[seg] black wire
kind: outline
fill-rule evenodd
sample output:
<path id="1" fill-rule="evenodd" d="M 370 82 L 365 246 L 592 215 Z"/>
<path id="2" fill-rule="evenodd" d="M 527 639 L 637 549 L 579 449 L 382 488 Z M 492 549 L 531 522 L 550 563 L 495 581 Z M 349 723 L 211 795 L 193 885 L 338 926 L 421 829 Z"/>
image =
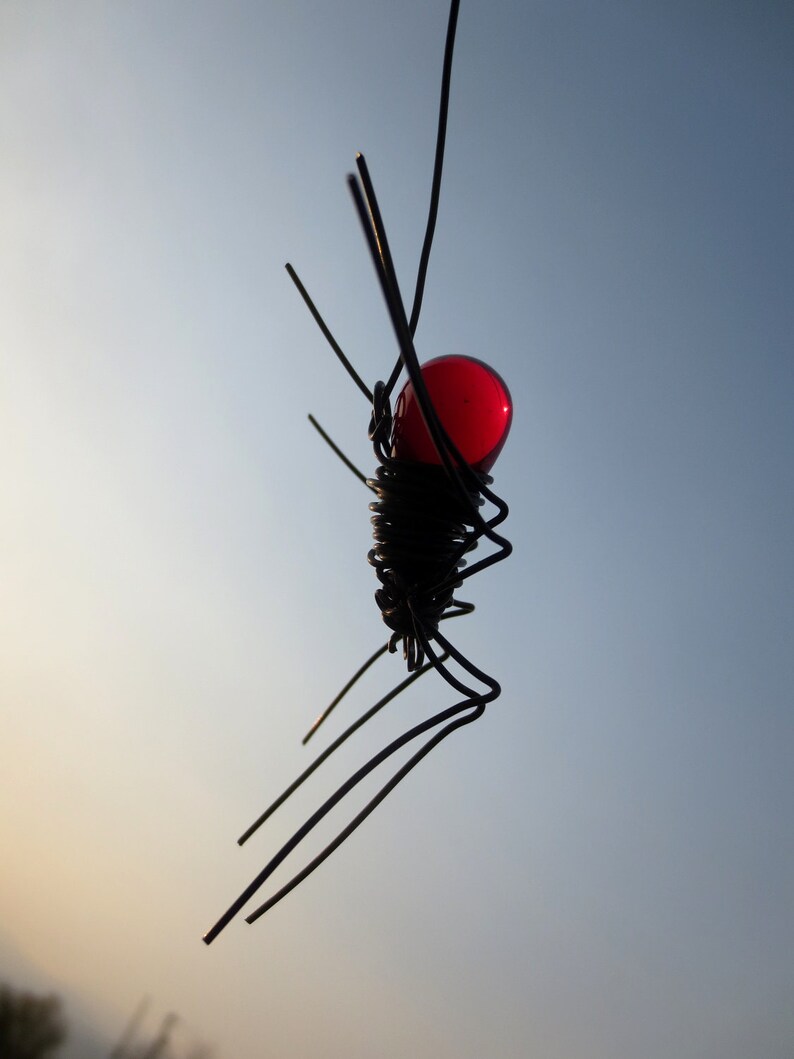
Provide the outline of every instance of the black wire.
<path id="1" fill-rule="evenodd" d="M 314 760 L 294 782 L 276 799 L 271 804 L 243 834 L 238 840 L 238 845 L 243 845 L 258 829 L 305 781 L 324 761 L 367 721 L 376 715 L 380 710 L 425 673 L 434 667 L 432 663 L 428 664 L 412 673 L 380 699 L 352 724 L 318 756 Z M 360 675 L 365 666 L 355 676 L 337 698 L 341 698 Z M 369 664 L 386 650 L 386 644 L 382 649 L 369 660 Z"/>
<path id="2" fill-rule="evenodd" d="M 428 265 L 437 218 L 444 156 L 450 89 L 453 52 L 459 7 L 459 0 L 453 0 L 450 10 L 444 56 L 437 137 L 428 220 L 418 270 L 414 299 L 409 327 L 412 337 L 415 335 L 422 303 Z"/>
<path id="3" fill-rule="evenodd" d="M 498 697 L 501 690 L 498 683 L 467 662 L 466 669 L 491 688 L 486 694 L 479 694 L 456 679 L 453 684 L 468 696 L 464 700 L 440 712 L 410 729 L 376 754 L 341 785 L 289 839 L 202 939 L 209 945 L 289 855 L 330 811 L 352 790 L 376 768 L 391 756 L 414 739 L 446 721 L 452 722 L 435 735 L 407 761 L 330 844 L 278 894 L 246 919 L 250 923 L 284 896 L 309 874 L 347 838 L 405 776 L 443 739 L 453 731 L 481 716 L 487 703 Z M 424 645 L 436 668 L 443 665 L 433 654 L 428 642 Z M 463 718 L 458 716 L 463 710 L 473 710 Z"/>
<path id="4" fill-rule="evenodd" d="M 373 395 L 355 370 L 330 331 L 322 317 L 291 264 L 287 263 L 285 268 L 329 344 L 351 378 L 367 399 L 371 403 Z"/>
<path id="5" fill-rule="evenodd" d="M 433 736 L 409 759 L 336 837 L 303 869 L 267 901 L 246 917 L 246 922 L 252 923 L 271 908 L 303 881 L 349 837 L 386 797 L 424 757 L 452 732 L 478 719 L 484 712 L 487 704 L 499 696 L 501 689 L 498 683 L 471 663 L 448 643 L 444 648 L 471 674 L 490 688 L 489 692 L 480 695 L 447 672 L 443 663 L 444 657 L 435 656 L 429 642 L 425 641 L 423 646 L 431 660 L 431 665 L 445 677 L 451 685 L 465 695 L 465 699 L 410 730 L 376 755 L 334 793 L 274 857 L 248 889 L 243 904 L 252 896 L 251 887 L 259 888 L 282 861 L 338 802 L 378 765 L 413 739 L 446 720 L 451 722 Z M 471 709 L 470 713 L 459 716 L 465 709 Z"/>
<path id="6" fill-rule="evenodd" d="M 435 663 L 428 663 L 420 669 L 412 673 L 370 708 L 356 721 L 352 724 L 276 799 L 238 839 L 238 845 L 243 845 L 259 828 L 316 769 L 323 762 L 366 722 L 428 670 L 435 667 Z M 378 648 L 356 672 L 321 715 L 316 720 L 302 741 L 305 746 L 310 738 L 373 663 L 387 651 L 388 643 Z M 455 609 L 448 610 L 443 616 L 441 620 L 468 615 L 475 609 L 473 604 L 453 599 L 452 604 Z M 449 657 L 448 651 L 442 657 L 442 661 Z"/>
<path id="7" fill-rule="evenodd" d="M 336 444 L 322 427 L 312 414 L 308 414 L 308 419 L 323 439 L 337 456 L 360 481 L 371 489 L 372 487 L 368 485 L 368 481 L 366 475 L 358 469 Z"/>
<path id="8" fill-rule="evenodd" d="M 477 704 L 471 713 L 455 720 L 435 735 L 398 770 L 395 774 L 339 834 L 334 840 L 330 843 L 300 872 L 281 889 L 245 919 L 250 925 L 271 908 L 303 881 L 348 838 L 387 796 L 423 758 L 443 740 L 455 730 L 478 719 L 485 710 L 484 704 Z M 454 708 L 458 711 L 472 705 L 469 701 Z"/>

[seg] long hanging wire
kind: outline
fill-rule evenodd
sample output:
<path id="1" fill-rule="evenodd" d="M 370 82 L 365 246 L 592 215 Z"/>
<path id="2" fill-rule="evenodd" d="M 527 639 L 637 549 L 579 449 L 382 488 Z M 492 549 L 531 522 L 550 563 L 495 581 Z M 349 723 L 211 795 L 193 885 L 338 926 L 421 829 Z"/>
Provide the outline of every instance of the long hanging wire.
<path id="1" fill-rule="evenodd" d="M 406 317 L 375 193 L 362 155 L 357 160 L 363 193 L 353 177 L 350 186 L 364 229 L 401 353 L 388 384 L 377 384 L 386 400 L 401 370 L 405 366 L 444 467 L 471 508 L 474 530 L 464 541 L 448 579 L 455 588 L 465 578 L 510 554 L 511 545 L 494 530 L 507 516 L 507 506 L 469 467 L 440 425 L 423 382 L 412 340 L 418 320 L 437 211 L 443 158 L 453 46 L 460 0 L 452 0 L 446 41 L 438 135 L 429 215 L 410 323 Z M 414 622 L 416 636 L 429 662 L 416 670 L 364 714 L 327 748 L 239 839 L 241 845 L 347 738 L 397 695 L 432 667 L 465 698 L 403 733 L 356 771 L 289 839 L 203 938 L 209 945 L 289 855 L 337 803 L 377 767 L 410 742 L 443 724 L 397 771 L 353 819 L 306 867 L 245 919 L 251 924 L 306 878 L 366 819 L 400 781 L 436 746 L 452 732 L 478 718 L 501 691 L 498 682 L 474 665 L 436 629 L 432 630 L 432 639 L 442 648 L 442 655 L 434 653 L 429 634 L 418 620 Z M 365 397 L 374 397 L 351 366 L 318 312 L 291 266 L 287 270 L 333 350 Z M 463 572 L 457 570 L 457 560 L 484 535 L 500 549 Z M 373 654 L 308 731 L 304 744 L 366 669 L 387 650 L 385 645 Z M 464 483 L 471 485 L 497 507 L 497 514 L 487 521 L 482 518 Z M 470 687 L 448 670 L 445 662 L 451 657 L 465 672 L 489 690 L 481 693 Z M 341 452 L 312 417 L 313 424 L 349 468 L 372 489 L 373 485 Z M 445 613 L 442 619 L 469 613 L 474 606 L 452 598 L 450 604 L 456 608 Z M 381 444 L 375 448 L 380 458 L 389 459 Z"/>

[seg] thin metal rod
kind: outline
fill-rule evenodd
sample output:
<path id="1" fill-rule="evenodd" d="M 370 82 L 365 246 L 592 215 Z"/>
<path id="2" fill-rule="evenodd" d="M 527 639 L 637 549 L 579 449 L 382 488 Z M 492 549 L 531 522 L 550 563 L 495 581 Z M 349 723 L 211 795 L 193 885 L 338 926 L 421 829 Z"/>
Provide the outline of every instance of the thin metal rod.
<path id="1" fill-rule="evenodd" d="M 366 475 L 357 468 L 335 443 L 321 426 L 312 414 L 308 414 L 308 419 L 323 439 L 338 457 L 358 479 L 370 489 L 375 492 L 372 486 L 369 486 Z"/>
<path id="2" fill-rule="evenodd" d="M 302 740 L 302 744 L 306 745 L 314 734 L 360 678 L 375 661 L 388 651 L 389 640 L 372 654 L 346 684 L 323 712 L 316 719 Z M 441 621 L 460 616 L 464 616 L 473 612 L 475 608 L 474 604 L 453 599 L 450 605 L 456 608 L 448 611 L 441 616 Z"/>
<path id="3" fill-rule="evenodd" d="M 330 331 L 291 264 L 286 262 L 285 267 L 288 273 L 320 329 L 339 360 L 352 379 L 370 403 L 373 397 L 372 393 L 355 370 Z"/>
<path id="4" fill-rule="evenodd" d="M 325 760 L 365 723 L 373 717 L 385 706 L 405 690 L 418 678 L 434 666 L 429 663 L 408 676 L 371 707 L 328 746 L 304 771 L 259 817 L 238 840 L 238 845 L 243 845 L 265 822 L 309 777 Z M 450 657 L 445 654 L 444 658 Z"/>
<path id="5" fill-rule="evenodd" d="M 377 201 L 364 157 L 360 153 L 357 157 L 361 185 L 353 174 L 348 177 L 348 182 L 381 287 L 400 352 L 401 361 L 406 362 L 408 355 L 407 349 L 413 350 L 412 340 L 407 325 L 407 320 L 385 233 Z M 390 395 L 387 383 L 385 396 Z"/>
<path id="6" fill-rule="evenodd" d="M 388 641 L 376 650 L 355 673 L 332 701 L 314 722 L 302 740 L 302 744 L 306 745 L 317 730 L 360 678 L 378 658 L 388 651 Z"/>
<path id="7" fill-rule="evenodd" d="M 419 264 L 413 305 L 409 326 L 410 334 L 414 336 L 417 328 L 422 302 L 427 271 L 438 211 L 445 145 L 451 77 L 452 61 L 459 6 L 459 0 L 452 0 L 448 23 L 443 66 L 437 138 L 429 211 L 426 231 Z"/>
<path id="8" fill-rule="evenodd" d="M 311 874 L 351 835 L 401 781 L 445 738 L 454 731 L 478 719 L 485 710 L 485 704 L 477 703 L 471 713 L 457 718 L 436 734 L 409 759 L 339 834 L 303 869 L 279 891 L 246 917 L 246 922 L 251 924 L 268 911 Z M 458 710 L 474 704 L 466 702 L 454 708 Z"/>
<path id="9" fill-rule="evenodd" d="M 418 627 L 417 632 L 433 666 L 449 684 L 467 697 L 405 732 L 375 755 L 342 784 L 281 848 L 208 932 L 204 936 L 205 943 L 210 944 L 261 887 L 279 866 L 327 814 L 369 774 L 392 755 L 417 737 L 448 721 L 452 722 L 430 739 L 385 785 L 333 842 L 305 869 L 283 889 L 283 897 L 344 841 L 388 794 L 435 745 L 457 728 L 479 717 L 487 704 L 499 696 L 501 689 L 498 682 L 477 668 L 458 651 L 435 633 L 445 650 L 469 672 L 490 689 L 484 694 L 477 692 L 449 673 L 442 661 L 433 651 L 424 630 Z M 250 923 L 276 902 L 273 898 L 267 903 L 246 919 Z M 464 710 L 473 710 L 463 718 L 459 716 Z"/>
<path id="10" fill-rule="evenodd" d="M 501 694 L 501 686 L 452 647 L 451 654 L 464 669 L 487 685 L 490 690 L 484 694 L 478 694 L 454 677 L 443 665 L 447 655 L 435 656 L 424 631 L 417 630 L 433 667 L 454 687 L 461 691 L 467 698 L 406 733 L 372 759 L 353 777 L 337 791 L 287 844 L 289 853 L 326 813 L 367 774 L 395 751 L 418 735 L 447 720 L 452 721 L 438 732 L 409 759 L 336 837 L 303 869 L 275 894 L 245 918 L 247 923 L 252 923 L 276 904 L 304 880 L 347 839 L 401 781 L 430 751 L 455 730 L 479 718 L 488 704 Z M 271 861 L 259 878 L 263 884 L 277 865 Z M 472 710 L 464 716 L 456 716 L 466 709 Z"/>
<path id="11" fill-rule="evenodd" d="M 382 216 L 364 155 L 360 151 L 356 157 L 356 164 L 361 182 L 368 219 L 368 227 L 374 238 L 377 250 L 376 265 L 380 262 L 380 269 L 384 278 L 390 312 L 393 316 L 393 326 L 399 342 L 404 327 L 410 337 L 404 305 L 400 292 L 399 285 Z M 400 341 L 401 354 L 404 348 L 403 342 Z"/>
<path id="12" fill-rule="evenodd" d="M 467 699 L 437 714 L 406 732 L 384 748 L 359 769 L 330 797 L 323 804 L 281 848 L 203 938 L 206 944 L 210 944 L 269 878 L 276 869 L 330 811 L 339 802 L 368 775 L 389 757 L 413 739 L 459 714 L 462 710 L 470 708 L 472 703 Z M 379 802 L 410 769 L 404 766 L 400 771 L 372 801 L 357 819 L 359 823 Z"/>
<path id="13" fill-rule="evenodd" d="M 492 677 L 476 666 L 453 645 L 436 629 L 433 634 L 433 638 L 442 648 L 445 654 L 441 656 L 436 655 L 431 645 L 426 630 L 417 624 L 417 634 L 424 650 L 436 670 L 446 681 L 452 687 L 460 692 L 488 704 L 501 696 L 501 685 Z M 463 669 L 477 680 L 489 687 L 489 693 L 479 695 L 453 675 L 445 665 L 446 655 L 452 657 Z"/>
<path id="14" fill-rule="evenodd" d="M 238 845 L 243 845 L 255 832 L 314 771 L 332 753 L 337 749 L 361 726 L 423 674 L 433 667 L 434 663 L 428 663 L 407 677 L 344 731 L 260 816 L 243 834 L 238 840 Z M 374 652 L 347 683 L 329 706 L 317 720 L 302 741 L 305 746 L 310 737 L 369 667 L 388 650 L 388 642 Z M 455 609 L 450 610 L 442 616 L 441 621 L 470 614 L 476 609 L 473 604 L 452 598 L 451 604 Z M 439 660 L 443 663 L 450 655 L 446 651 Z"/>

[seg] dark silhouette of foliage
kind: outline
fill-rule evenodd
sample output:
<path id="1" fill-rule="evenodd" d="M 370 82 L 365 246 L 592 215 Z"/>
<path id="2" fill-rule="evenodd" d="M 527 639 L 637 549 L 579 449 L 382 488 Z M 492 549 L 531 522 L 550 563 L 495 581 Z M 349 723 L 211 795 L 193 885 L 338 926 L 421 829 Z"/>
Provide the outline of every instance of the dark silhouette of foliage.
<path id="1" fill-rule="evenodd" d="M 52 1052 L 64 1042 L 67 1031 L 60 1000 L 56 995 L 39 996 L 29 992 L 15 990 L 5 984 L 0 984 L 0 1058 L 5 1059 L 40 1059 Z"/>

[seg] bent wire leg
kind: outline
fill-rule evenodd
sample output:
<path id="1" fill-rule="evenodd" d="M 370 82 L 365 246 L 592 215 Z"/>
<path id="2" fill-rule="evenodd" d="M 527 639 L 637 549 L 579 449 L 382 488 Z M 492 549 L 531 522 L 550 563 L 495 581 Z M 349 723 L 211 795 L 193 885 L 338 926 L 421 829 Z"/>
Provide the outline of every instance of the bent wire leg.
<path id="1" fill-rule="evenodd" d="M 415 335 L 422 303 L 425 281 L 438 211 L 445 145 L 453 52 L 460 0 L 452 0 L 448 22 L 442 73 L 441 94 L 439 108 L 438 129 L 427 226 L 418 268 L 414 299 L 409 327 L 412 337 Z M 387 392 L 391 392 L 396 379 L 387 385 Z M 395 370 L 399 374 L 400 364 L 398 360 Z"/>
<path id="2" fill-rule="evenodd" d="M 322 753 L 311 764 L 257 819 L 238 839 L 238 845 L 243 845 L 256 831 L 318 767 L 356 731 L 416 680 L 431 668 L 436 668 L 450 657 L 449 652 L 445 652 L 440 659 L 429 662 L 409 675 L 363 714 L 359 719 L 352 724 Z M 311 736 L 372 664 L 388 650 L 388 642 L 371 655 L 348 682 L 316 721 L 302 742 L 305 746 Z M 444 615 L 441 620 L 467 615 L 474 611 L 474 605 L 454 598 L 451 602 L 455 609 L 451 610 Z"/>
<path id="3" fill-rule="evenodd" d="M 485 710 L 486 704 L 499 696 L 501 689 L 498 683 L 471 663 L 453 648 L 455 660 L 490 688 L 487 694 L 477 694 L 447 671 L 443 665 L 447 655 L 435 656 L 426 636 L 422 631 L 423 647 L 432 660 L 431 664 L 441 672 L 449 683 L 466 694 L 466 699 L 407 733 L 394 743 L 402 746 L 418 734 L 451 717 L 456 717 L 422 746 L 394 775 L 340 833 L 303 869 L 284 886 L 247 917 L 245 922 L 252 923 L 271 908 L 303 881 L 344 842 L 413 768 L 436 746 L 452 732 L 479 718 Z M 350 781 L 340 789 L 315 815 L 320 818 L 359 780 L 352 776 Z M 361 772 L 366 774 L 397 747 L 393 744 L 370 761 Z M 300 832 L 293 836 L 294 844 L 288 843 L 290 850 L 303 838 Z M 268 866 L 265 870 L 263 882 L 275 867 Z M 314 825 L 310 819 L 305 826 L 307 833 Z M 454 716 L 471 707 L 471 712 L 463 716 Z"/>
<path id="4" fill-rule="evenodd" d="M 329 745 L 301 774 L 259 817 L 237 841 L 241 846 L 305 781 L 318 767 L 356 731 L 428 670 L 434 668 L 432 663 L 428 663 L 422 668 L 417 670 L 402 681 L 370 708 Z M 337 698 L 337 702 L 342 696 L 343 692 Z M 378 655 L 384 652 L 379 651 Z"/>
<path id="5" fill-rule="evenodd" d="M 205 943 L 209 945 L 268 879 L 273 872 L 326 815 L 338 803 L 373 770 L 390 756 L 413 739 L 472 705 L 467 699 L 413 728 L 383 749 L 350 777 L 304 824 L 276 854 L 217 922 L 204 936 Z M 382 799 L 377 795 L 370 804 L 373 809 Z M 393 784 L 387 788 L 391 791 Z"/>
<path id="6" fill-rule="evenodd" d="M 331 843 L 327 846 L 299 873 L 267 901 L 246 917 L 246 922 L 252 923 L 271 908 L 303 881 L 348 838 L 414 767 L 436 746 L 452 732 L 478 719 L 485 710 L 485 703 L 474 703 L 467 700 L 454 708 L 459 711 L 471 706 L 474 707 L 471 712 L 453 721 L 437 733 L 408 760 L 381 789 L 375 797 L 366 805 Z"/>
<path id="7" fill-rule="evenodd" d="M 321 714 L 316 719 L 302 740 L 302 744 L 306 745 L 318 729 L 366 671 L 389 649 L 389 640 L 372 654 L 350 679 Z M 475 605 L 452 597 L 449 605 L 454 608 L 446 612 L 440 620 L 445 620 L 474 613 Z"/>
<path id="8" fill-rule="evenodd" d="M 321 714 L 315 720 L 302 740 L 302 744 L 306 745 L 317 730 L 365 672 L 373 665 L 375 661 L 388 651 L 388 642 L 379 647 L 355 673 Z"/>
<path id="9" fill-rule="evenodd" d="M 411 770 L 442 740 L 453 731 L 481 716 L 487 703 L 498 696 L 500 689 L 496 681 L 486 678 L 491 691 L 481 695 L 455 679 L 453 684 L 465 690 L 466 698 L 407 731 L 383 749 L 352 775 L 304 824 L 278 852 L 211 929 L 204 936 L 205 943 L 209 945 L 266 881 L 276 869 L 330 811 L 369 774 L 393 754 L 419 736 L 447 721 L 451 722 L 438 732 L 408 760 L 330 844 L 305 868 L 284 887 L 280 896 L 284 896 L 309 874 L 343 842 Z M 255 911 L 248 919 L 252 921 L 262 914 L 264 907 Z M 267 903 L 268 909 L 276 902 L 272 897 Z M 462 717 L 458 716 L 464 711 L 471 711 Z"/>

